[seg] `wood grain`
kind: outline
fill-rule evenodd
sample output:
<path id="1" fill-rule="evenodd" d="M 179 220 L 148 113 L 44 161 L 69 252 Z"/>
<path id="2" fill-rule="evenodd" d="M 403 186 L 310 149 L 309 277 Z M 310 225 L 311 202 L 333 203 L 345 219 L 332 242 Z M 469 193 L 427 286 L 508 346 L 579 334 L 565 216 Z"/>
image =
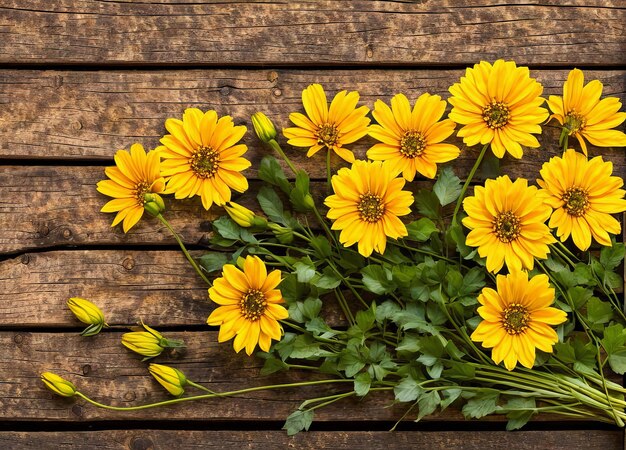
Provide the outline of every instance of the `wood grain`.
<path id="1" fill-rule="evenodd" d="M 449 98 L 447 89 L 463 75 L 464 69 L 452 70 L 336 70 L 330 71 L 308 70 L 201 70 L 141 71 L 52 71 L 8 70 L 0 71 L 0 129 L 5 138 L 0 141 L 0 159 L 112 160 L 115 150 L 139 142 L 148 148 L 158 145 L 160 137 L 166 133 L 164 122 L 169 117 L 180 118 L 185 108 L 215 109 L 221 115 L 231 114 L 237 124 L 247 124 L 249 131 L 242 141 L 249 146 L 248 157 L 255 167 L 268 150 L 261 146 L 252 129 L 249 118 L 255 111 L 263 111 L 274 120 L 279 130 L 290 125 L 288 118 L 289 112 L 302 111 L 301 92 L 308 85 L 315 82 L 324 85 L 329 99 L 341 90 L 358 90 L 361 94 L 361 103 L 372 108 L 376 98 L 387 102 L 397 93 L 405 93 L 412 102 L 424 91 Z M 626 70 L 610 71 L 585 71 L 586 80 L 599 79 L 604 83 L 604 96 L 615 96 L 626 100 Z M 544 95 L 562 95 L 562 83 L 567 78 L 568 70 L 531 72 L 545 86 Z M 325 177 L 323 157 L 306 159 L 304 149 L 293 149 L 285 144 L 285 151 L 299 166 L 307 168 L 313 177 Z M 558 151 L 558 132 L 554 121 L 544 127 L 543 148 L 549 152 Z M 477 149 L 467 150 L 464 146 L 458 164 L 463 167 L 471 166 L 477 154 Z M 375 142 L 370 137 L 351 146 L 361 158 Z M 602 149 L 603 154 L 623 155 L 623 150 L 613 151 Z M 525 152 L 531 159 L 541 152 L 535 149 Z M 503 164 L 521 164 L 507 158 Z"/>
<path id="2" fill-rule="evenodd" d="M 618 65 L 626 63 L 624 26 L 626 15 L 623 2 L 619 0 L 555 1 L 515 1 L 500 5 L 486 0 L 410 1 L 339 1 L 321 0 L 302 2 L 181 1 L 177 0 L 155 1 L 15 0 L 2 0 L 0 24 L 4 44 L 0 49 L 0 63 L 39 64 L 121 64 L 200 65 L 213 66 L 234 65 L 257 66 L 264 64 L 298 65 L 382 65 L 397 64 L 415 66 L 438 64 L 468 64 L 480 59 L 512 58 L 523 64 L 564 65 Z"/>
<path id="3" fill-rule="evenodd" d="M 329 432 L 325 431 L 312 431 L 289 438 L 283 431 L 249 431 L 243 432 L 223 431 L 174 430 L 146 429 L 142 430 L 114 430 L 83 432 L 0 432 L 0 446 L 16 450 L 51 447 L 61 450 L 88 450 L 96 447 L 102 450 L 193 449 L 212 449 L 227 450 L 281 448 L 293 448 L 313 450 L 332 447 L 337 450 L 349 450 L 357 448 L 367 448 L 373 450 L 426 448 L 431 449 L 463 448 L 469 450 L 482 450 L 486 448 L 497 450 L 508 450 L 512 448 L 523 450 L 546 448 L 557 450 L 569 450 L 573 448 L 584 448 L 590 450 L 617 450 L 623 448 L 623 430 L 568 430 L 503 432 L 499 431 L 399 431 L 391 433 L 376 431 Z"/>

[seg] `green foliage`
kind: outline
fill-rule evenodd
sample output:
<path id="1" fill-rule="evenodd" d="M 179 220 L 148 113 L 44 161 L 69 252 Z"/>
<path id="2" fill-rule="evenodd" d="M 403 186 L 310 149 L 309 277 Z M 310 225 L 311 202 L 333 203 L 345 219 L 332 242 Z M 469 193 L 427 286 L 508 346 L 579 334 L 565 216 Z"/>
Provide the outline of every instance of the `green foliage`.
<path id="1" fill-rule="evenodd" d="M 457 200 L 461 192 L 462 186 L 461 181 L 454 173 L 451 167 L 447 166 L 440 170 L 437 180 L 433 186 L 433 191 L 437 198 L 441 206 L 445 206 Z"/>
<path id="2" fill-rule="evenodd" d="M 289 415 L 282 429 L 287 431 L 287 434 L 290 436 L 294 435 L 303 430 L 308 431 L 313 420 L 314 414 L 313 410 L 297 410 Z"/>

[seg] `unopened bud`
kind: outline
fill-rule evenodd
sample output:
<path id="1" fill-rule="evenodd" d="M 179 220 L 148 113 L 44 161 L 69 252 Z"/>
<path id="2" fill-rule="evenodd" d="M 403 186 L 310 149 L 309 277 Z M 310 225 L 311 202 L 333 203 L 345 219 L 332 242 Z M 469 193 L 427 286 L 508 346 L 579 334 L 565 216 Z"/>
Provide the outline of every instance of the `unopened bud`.
<path id="1" fill-rule="evenodd" d="M 293 231 L 291 228 L 281 226 L 275 223 L 269 223 L 268 227 L 273 233 L 280 243 L 284 244 L 288 244 L 292 242 L 294 238 Z"/>
<path id="2" fill-rule="evenodd" d="M 144 209 L 151 215 L 155 217 L 159 215 L 165 211 L 165 205 L 163 200 L 161 196 L 157 194 L 151 193 L 145 193 L 144 196 Z"/>
<path id="3" fill-rule="evenodd" d="M 260 140 L 265 143 L 268 143 L 276 138 L 277 132 L 273 123 L 264 113 L 260 112 L 255 112 L 251 117 L 252 123 L 256 133 Z"/>
<path id="4" fill-rule="evenodd" d="M 158 364 L 150 364 L 149 371 L 156 380 L 171 394 L 179 398 L 184 392 L 184 387 L 187 383 L 187 379 L 183 372 L 172 367 Z"/>
<path id="5" fill-rule="evenodd" d="M 49 372 L 45 372 L 41 374 L 41 378 L 42 382 L 46 385 L 46 387 L 56 394 L 65 397 L 71 397 L 75 396 L 77 391 L 76 387 L 72 383 L 53 373 Z"/>
<path id="6" fill-rule="evenodd" d="M 146 325 L 141 322 L 141 325 L 145 331 L 135 331 L 123 334 L 121 342 L 124 346 L 137 353 L 146 357 L 144 360 L 158 356 L 167 348 L 177 348 L 185 346 L 183 341 L 164 338 L 162 334 Z"/>
<path id="7" fill-rule="evenodd" d="M 250 227 L 263 229 L 267 228 L 267 221 L 265 218 L 255 215 L 255 213 L 247 208 L 235 202 L 227 202 L 224 206 L 224 208 L 232 220 L 242 227 L 246 228 Z"/>
<path id="8" fill-rule="evenodd" d="M 311 210 L 315 209 L 315 204 L 313 199 L 311 195 L 310 194 L 306 194 L 303 201 L 304 205 L 307 209 Z"/>
<path id="9" fill-rule="evenodd" d="M 107 326 L 102 312 L 96 305 L 85 299 L 76 297 L 72 297 L 67 301 L 67 305 L 74 315 L 82 322 L 89 325 L 81 334 L 84 336 L 92 336 L 99 333 L 104 326 Z"/>

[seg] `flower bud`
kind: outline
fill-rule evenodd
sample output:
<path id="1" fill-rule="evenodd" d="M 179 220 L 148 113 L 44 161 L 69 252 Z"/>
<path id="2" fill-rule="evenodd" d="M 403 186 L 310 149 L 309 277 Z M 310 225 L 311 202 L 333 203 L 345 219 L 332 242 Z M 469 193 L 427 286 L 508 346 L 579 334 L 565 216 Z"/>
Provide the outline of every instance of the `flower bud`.
<path id="1" fill-rule="evenodd" d="M 145 356 L 144 360 L 150 359 L 159 355 L 167 348 L 175 348 L 184 347 L 183 341 L 170 339 L 166 339 L 162 334 L 142 323 L 141 325 L 145 331 L 133 331 L 122 335 L 122 344 L 129 349 L 141 355 Z"/>
<path id="2" fill-rule="evenodd" d="M 258 216 L 252 211 L 241 205 L 234 202 L 227 202 L 224 206 L 224 208 L 233 221 L 242 227 L 246 228 L 250 227 L 266 229 L 267 225 L 267 221 L 265 218 Z"/>
<path id="3" fill-rule="evenodd" d="M 145 193 L 144 196 L 144 209 L 151 215 L 155 217 L 165 211 L 165 205 L 163 200 L 161 196 L 157 194 L 153 193 Z"/>
<path id="4" fill-rule="evenodd" d="M 256 133 L 260 140 L 265 143 L 268 143 L 276 138 L 277 132 L 273 123 L 264 113 L 260 112 L 255 112 L 251 117 L 252 123 Z"/>
<path id="5" fill-rule="evenodd" d="M 77 390 L 75 386 L 70 382 L 55 374 L 50 372 L 45 372 L 41 374 L 41 378 L 42 382 L 46 385 L 46 387 L 56 394 L 65 397 L 72 397 L 76 395 Z"/>
<path id="6" fill-rule="evenodd" d="M 307 209 L 311 210 L 315 209 L 315 204 L 313 199 L 311 195 L 310 194 L 306 194 L 303 201 L 304 205 Z"/>
<path id="7" fill-rule="evenodd" d="M 96 305 L 85 299 L 77 297 L 73 297 L 67 301 L 67 305 L 74 315 L 82 322 L 89 325 L 81 334 L 84 336 L 92 336 L 100 332 L 103 327 L 108 325 L 105 322 L 104 316 L 102 312 Z"/>
<path id="8" fill-rule="evenodd" d="M 183 372 L 171 367 L 154 363 L 149 365 L 149 370 L 152 376 L 171 394 L 179 398 L 184 392 L 184 387 L 187 383 L 187 379 Z"/>
<path id="9" fill-rule="evenodd" d="M 291 228 L 281 226 L 275 223 L 269 223 L 268 227 L 273 233 L 281 244 L 288 244 L 292 242 L 294 238 L 293 231 Z"/>

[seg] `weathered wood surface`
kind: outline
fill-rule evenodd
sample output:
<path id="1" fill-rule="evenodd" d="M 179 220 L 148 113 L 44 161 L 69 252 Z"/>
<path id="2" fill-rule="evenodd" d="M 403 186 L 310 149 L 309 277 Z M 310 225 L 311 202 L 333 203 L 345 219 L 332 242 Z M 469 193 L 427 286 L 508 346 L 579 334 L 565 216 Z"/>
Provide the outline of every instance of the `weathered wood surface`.
<path id="1" fill-rule="evenodd" d="M 449 98 L 448 88 L 464 74 L 464 69 L 452 70 L 363 70 L 353 71 L 250 70 L 97 71 L 0 71 L 0 129 L 5 137 L 0 142 L 0 159 L 69 159 L 112 161 L 115 150 L 139 142 L 149 149 L 159 144 L 160 137 L 167 133 L 163 124 L 168 117 L 180 118 L 185 108 L 215 109 L 221 115 L 231 114 L 237 124 L 247 124 L 249 131 L 243 141 L 250 149 L 247 155 L 256 168 L 262 156 L 268 153 L 255 136 L 249 118 L 255 111 L 263 111 L 275 121 L 278 129 L 291 125 L 288 119 L 289 112 L 302 111 L 301 92 L 308 85 L 315 82 L 324 85 L 329 99 L 341 90 L 359 90 L 362 103 L 372 108 L 376 98 L 387 102 L 397 93 L 405 93 L 412 102 L 424 91 Z M 616 96 L 626 101 L 626 70 L 585 71 L 586 80 L 600 79 L 604 85 L 603 96 Z M 562 85 L 570 70 L 535 70 L 531 73 L 545 86 L 544 95 L 562 95 Z M 323 158 L 307 159 L 304 149 L 290 149 L 285 146 L 287 152 L 299 166 L 306 167 L 313 177 L 325 177 Z M 558 130 L 554 121 L 544 128 L 543 145 L 548 151 L 558 151 Z M 464 149 L 457 164 L 461 167 L 471 167 L 477 152 Z M 376 141 L 366 138 L 352 146 L 361 158 Z M 503 165 L 513 164 L 530 172 L 529 161 L 527 157 L 521 162 L 504 160 Z M 607 154 L 623 155 L 623 151 L 611 151 Z M 537 150 L 529 150 L 530 162 Z M 478 62 L 478 56 L 469 64 Z"/>
<path id="2" fill-rule="evenodd" d="M 626 13 L 622 0 L 569 1 L 513 1 L 506 4 L 495 4 L 487 0 L 409 1 L 312 1 L 308 2 L 158 1 L 14 0 L 1 0 L 0 5 L 0 23 L 4 44 L 0 49 L 0 63 L 123 64 L 241 65 L 256 66 L 263 64 L 361 65 L 378 64 L 424 65 L 433 64 L 469 64 L 480 58 L 510 57 L 524 64 L 548 64 L 618 65 L 626 62 L 624 50 Z"/>
<path id="3" fill-rule="evenodd" d="M 223 431 L 173 430 L 146 429 L 142 430 L 115 430 L 84 432 L 0 432 L 0 446 L 16 450 L 48 447 L 63 450 L 87 450 L 96 447 L 101 450 L 196 449 L 238 450 L 243 449 L 292 448 L 316 450 L 332 445 L 333 449 L 346 450 L 367 448 L 373 450 L 431 448 L 463 448 L 469 450 L 483 450 L 487 448 L 497 450 L 508 450 L 512 448 L 523 450 L 539 449 L 568 450 L 575 448 L 590 450 L 617 450 L 623 448 L 622 431 L 592 430 L 540 431 L 519 431 L 514 433 L 498 431 L 401 431 L 390 433 L 382 431 L 374 432 L 361 431 L 343 432 L 313 431 L 288 438 L 283 431 L 249 431 L 243 432 Z"/>

